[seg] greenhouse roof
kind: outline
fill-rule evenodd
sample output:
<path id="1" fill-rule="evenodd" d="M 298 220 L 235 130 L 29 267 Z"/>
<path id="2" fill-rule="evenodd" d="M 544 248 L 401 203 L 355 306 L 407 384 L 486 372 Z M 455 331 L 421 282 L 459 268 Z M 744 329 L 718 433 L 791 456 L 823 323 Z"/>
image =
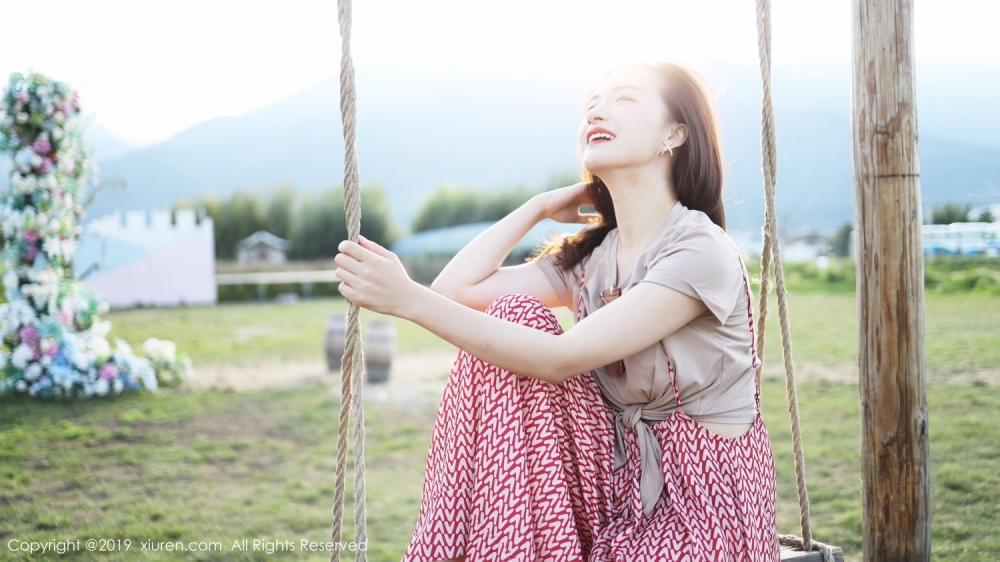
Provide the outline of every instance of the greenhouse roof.
<path id="1" fill-rule="evenodd" d="M 437 255 L 455 255 L 478 235 L 496 223 L 491 220 L 420 232 L 402 238 L 392 245 L 391 250 L 398 255 L 410 257 Z M 530 253 L 536 248 L 556 235 L 576 233 L 586 225 L 580 224 L 561 223 L 548 219 L 543 219 L 530 230 L 514 247 L 513 252 Z"/>

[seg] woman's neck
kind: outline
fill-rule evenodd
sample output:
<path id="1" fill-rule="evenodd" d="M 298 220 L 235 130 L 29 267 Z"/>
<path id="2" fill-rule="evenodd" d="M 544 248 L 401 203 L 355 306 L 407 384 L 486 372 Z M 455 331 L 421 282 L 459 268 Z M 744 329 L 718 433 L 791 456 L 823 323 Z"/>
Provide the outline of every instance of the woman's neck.
<path id="1" fill-rule="evenodd" d="M 619 234 L 618 249 L 620 253 L 630 253 L 646 247 L 658 227 L 662 224 L 665 217 L 677 201 L 672 184 L 668 179 L 669 174 L 659 170 L 644 173 L 631 170 L 599 175 L 607 187 L 613 201 Z"/>

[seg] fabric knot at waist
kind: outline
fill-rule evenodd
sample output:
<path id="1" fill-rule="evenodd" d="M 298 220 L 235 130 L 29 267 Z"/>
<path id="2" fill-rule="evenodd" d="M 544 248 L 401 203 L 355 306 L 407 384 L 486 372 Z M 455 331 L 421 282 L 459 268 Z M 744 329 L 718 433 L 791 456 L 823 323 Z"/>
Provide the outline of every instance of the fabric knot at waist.
<path id="1" fill-rule="evenodd" d="M 664 486 L 664 475 L 662 463 L 662 446 L 645 420 L 661 421 L 668 416 L 665 412 L 652 409 L 644 410 L 644 404 L 627 404 L 620 412 L 616 407 L 615 422 L 615 470 L 627 463 L 625 448 L 624 434 L 628 427 L 636 431 L 640 455 L 640 493 L 644 514 L 648 516 L 652 512 Z"/>

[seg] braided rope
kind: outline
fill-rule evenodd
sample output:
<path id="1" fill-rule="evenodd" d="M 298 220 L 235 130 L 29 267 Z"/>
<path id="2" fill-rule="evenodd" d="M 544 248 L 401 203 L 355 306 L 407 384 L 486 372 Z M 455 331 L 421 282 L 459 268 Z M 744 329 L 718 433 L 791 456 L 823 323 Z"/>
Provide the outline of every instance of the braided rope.
<path id="1" fill-rule="evenodd" d="M 359 307 L 350 302 L 344 354 L 342 358 L 342 399 L 340 412 L 335 491 L 331 536 L 332 544 L 330 562 L 339 562 L 342 531 L 344 499 L 344 484 L 347 464 L 346 455 L 349 425 L 354 426 L 354 502 L 355 540 L 359 546 L 355 561 L 366 562 L 367 532 L 366 526 L 364 442 L 365 438 L 362 392 L 364 362 L 359 323 Z M 350 49 L 351 27 L 351 0 L 338 0 L 338 18 L 342 42 L 340 102 L 345 144 L 345 208 L 349 239 L 356 243 L 360 232 L 361 213 L 358 162 L 355 148 L 356 140 L 356 96 L 354 80 L 354 70 Z"/>
<path id="2" fill-rule="evenodd" d="M 756 0 L 757 14 L 758 45 L 763 92 L 762 107 L 762 169 L 764 180 L 765 204 L 765 224 L 763 234 L 764 243 L 762 252 L 761 271 L 760 307 L 758 327 L 758 354 L 763 362 L 764 332 L 768 308 L 769 274 L 773 255 L 785 373 L 794 455 L 794 463 L 799 502 L 802 537 L 791 535 L 779 535 L 779 542 L 784 545 L 798 547 L 805 551 L 818 550 L 822 552 L 825 562 L 834 562 L 833 549 L 828 545 L 812 540 L 810 524 L 810 507 L 805 477 L 805 468 L 795 379 L 792 358 L 791 343 L 783 268 L 780 256 L 776 221 L 775 190 L 777 168 L 775 123 L 771 93 L 771 33 L 770 0 Z M 761 374 L 758 370 L 758 382 Z"/>

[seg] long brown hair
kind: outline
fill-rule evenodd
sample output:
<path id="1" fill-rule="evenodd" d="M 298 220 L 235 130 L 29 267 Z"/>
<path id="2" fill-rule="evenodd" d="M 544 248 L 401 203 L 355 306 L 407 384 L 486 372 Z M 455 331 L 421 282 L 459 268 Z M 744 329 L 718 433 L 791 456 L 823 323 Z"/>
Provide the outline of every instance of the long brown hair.
<path id="1" fill-rule="evenodd" d="M 695 71 L 675 63 L 658 61 L 650 63 L 634 63 L 612 70 L 608 74 L 624 68 L 639 67 L 650 69 L 660 75 L 664 83 L 663 95 L 670 114 L 679 122 L 687 125 L 688 134 L 685 142 L 673 149 L 673 161 L 670 173 L 677 199 L 687 208 L 704 212 L 715 224 L 726 230 L 725 208 L 722 200 L 723 166 L 721 139 L 718 120 L 708 86 Z M 550 252 L 557 252 L 556 263 L 566 270 L 582 262 L 617 224 L 613 201 L 604 182 L 584 169 L 583 174 L 598 217 L 578 233 L 561 236 L 543 245 L 532 259 L 536 259 Z"/>

